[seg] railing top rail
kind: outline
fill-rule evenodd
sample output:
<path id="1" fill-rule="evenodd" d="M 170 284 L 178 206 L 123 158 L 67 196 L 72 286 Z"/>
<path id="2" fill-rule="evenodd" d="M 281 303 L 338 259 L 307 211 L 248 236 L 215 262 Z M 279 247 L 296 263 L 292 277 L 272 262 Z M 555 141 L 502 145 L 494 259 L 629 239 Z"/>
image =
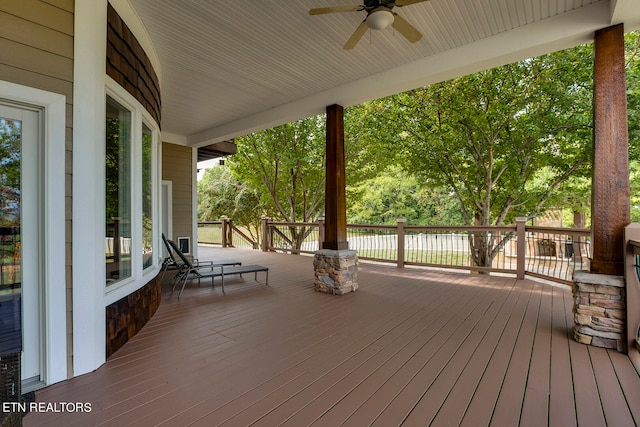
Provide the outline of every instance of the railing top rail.
<path id="1" fill-rule="evenodd" d="M 516 231 L 516 225 L 509 226 L 405 226 L 405 230 L 417 231 L 421 230 L 430 231 L 462 231 L 464 232 L 469 231 L 473 232 L 478 231 Z"/>
<path id="2" fill-rule="evenodd" d="M 628 242 L 632 247 L 634 256 L 635 255 L 640 255 L 640 241 L 634 240 L 628 240 Z"/>
<path id="3" fill-rule="evenodd" d="M 222 221 L 198 221 L 198 225 L 221 225 L 222 223 Z"/>
<path id="4" fill-rule="evenodd" d="M 398 228 L 397 225 L 383 225 L 361 224 L 347 224 L 347 227 L 350 228 L 372 229 L 378 229 L 395 230 Z"/>
<path id="5" fill-rule="evenodd" d="M 526 226 L 527 231 L 536 232 L 543 232 L 559 234 L 565 234 L 591 236 L 591 229 L 577 228 L 551 227 L 533 226 Z"/>
<path id="6" fill-rule="evenodd" d="M 269 225 L 280 226 L 318 226 L 318 222 L 277 222 L 269 221 L 268 223 Z"/>

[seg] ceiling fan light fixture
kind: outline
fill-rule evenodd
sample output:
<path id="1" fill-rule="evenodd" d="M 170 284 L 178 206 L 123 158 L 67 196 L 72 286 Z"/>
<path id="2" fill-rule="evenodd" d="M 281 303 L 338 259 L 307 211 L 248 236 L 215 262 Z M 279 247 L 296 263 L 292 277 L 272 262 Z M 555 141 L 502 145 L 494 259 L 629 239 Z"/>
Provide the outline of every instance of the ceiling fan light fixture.
<path id="1" fill-rule="evenodd" d="M 385 8 L 383 8 L 376 10 L 372 11 L 368 16 L 366 20 L 367 26 L 371 29 L 376 30 L 380 30 L 388 27 L 393 24 L 394 20 L 394 14 L 389 10 Z"/>

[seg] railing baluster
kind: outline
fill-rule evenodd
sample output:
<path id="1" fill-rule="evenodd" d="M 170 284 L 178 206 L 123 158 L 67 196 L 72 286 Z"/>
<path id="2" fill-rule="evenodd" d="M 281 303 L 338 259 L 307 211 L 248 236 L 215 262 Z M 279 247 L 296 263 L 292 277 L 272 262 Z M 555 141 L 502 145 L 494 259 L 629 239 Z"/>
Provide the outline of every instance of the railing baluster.
<path id="1" fill-rule="evenodd" d="M 358 250 L 359 259 L 395 263 L 400 267 L 411 265 L 514 273 L 521 279 L 527 274 L 569 284 L 575 269 L 589 268 L 581 262 L 590 257 L 589 229 L 579 229 L 526 226 L 526 218 L 515 226 L 484 227 L 472 226 L 408 226 L 400 218 L 395 226 L 351 224 L 347 226 L 347 237 L 350 248 Z M 295 253 L 312 253 L 321 248 L 323 237 L 323 220 L 313 223 L 295 223 L 273 222 L 267 217 L 262 219 L 262 250 Z M 498 245 L 498 249 L 489 267 L 473 265 L 470 251 L 475 248 L 490 253 Z M 241 245 L 246 243 L 252 248 L 257 244 L 229 222 L 229 234 L 236 234 L 224 240 Z M 205 232 L 206 227 L 222 227 L 222 222 L 198 223 L 199 231 Z M 479 240 L 471 241 L 471 236 Z M 483 247 L 490 244 L 491 248 Z"/>

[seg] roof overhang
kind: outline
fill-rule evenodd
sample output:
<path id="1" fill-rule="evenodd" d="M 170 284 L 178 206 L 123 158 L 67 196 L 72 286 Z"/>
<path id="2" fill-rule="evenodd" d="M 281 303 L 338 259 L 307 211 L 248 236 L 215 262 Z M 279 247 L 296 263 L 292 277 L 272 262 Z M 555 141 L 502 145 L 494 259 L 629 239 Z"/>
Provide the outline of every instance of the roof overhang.
<path id="1" fill-rule="evenodd" d="M 363 18 L 362 12 L 309 16 L 309 8 L 349 4 L 350 0 L 322 0 L 231 2 L 221 5 L 208 2 L 161 0 L 130 0 L 157 53 L 162 71 L 163 141 L 204 148 L 236 137 L 323 112 L 327 105 L 338 104 L 346 107 L 381 97 L 591 41 L 595 31 L 621 22 L 630 31 L 640 26 L 640 8 L 635 0 L 559 0 L 552 2 L 537 0 L 506 2 L 498 0 L 434 0 L 394 9 L 425 35 L 418 43 L 411 44 L 390 29 L 369 32 L 352 51 L 344 51 L 342 46 Z"/>
<path id="2" fill-rule="evenodd" d="M 237 152 L 237 148 L 236 144 L 232 141 L 223 141 L 201 147 L 198 147 L 198 152 L 197 156 L 198 162 L 200 162 L 235 154 Z"/>

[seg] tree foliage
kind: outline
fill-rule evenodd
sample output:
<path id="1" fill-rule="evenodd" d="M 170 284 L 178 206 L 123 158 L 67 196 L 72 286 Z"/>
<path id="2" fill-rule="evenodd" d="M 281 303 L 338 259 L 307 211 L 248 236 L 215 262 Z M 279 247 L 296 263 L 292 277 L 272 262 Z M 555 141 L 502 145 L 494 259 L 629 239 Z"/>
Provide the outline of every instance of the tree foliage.
<path id="1" fill-rule="evenodd" d="M 364 224 L 396 224 L 398 217 L 404 217 L 410 225 L 459 225 L 462 221 L 462 214 L 458 201 L 440 189 L 422 185 L 416 177 L 407 173 L 397 165 L 391 165 L 375 177 L 364 181 L 355 186 L 348 188 L 347 198 L 350 202 L 347 214 L 349 222 Z"/>
<path id="2" fill-rule="evenodd" d="M 589 172 L 592 135 L 591 128 L 592 59 L 593 51 L 589 45 L 511 64 L 396 95 L 376 102 L 391 134 L 390 141 L 402 151 L 398 160 L 410 174 L 419 178 L 423 184 L 446 189 L 459 200 L 465 224 L 485 225 L 503 225 L 518 215 L 534 215 L 541 211 L 560 186 L 571 177 Z M 478 265 L 488 265 L 503 242 L 473 241 L 475 260 Z"/>
<path id="3" fill-rule="evenodd" d="M 262 201 L 267 208 L 269 214 L 281 220 L 289 222 L 303 222 L 314 221 L 322 211 L 324 202 L 324 123 L 321 116 L 315 116 L 235 139 L 239 150 L 230 160 L 229 164 L 235 176 L 251 188 L 258 190 Z"/>
<path id="4" fill-rule="evenodd" d="M 584 212 L 588 211 L 590 200 L 592 125 L 593 45 L 586 45 L 480 72 L 345 109 L 345 135 L 349 220 L 356 222 L 394 222 L 396 216 L 406 216 L 414 224 L 453 224 L 500 225 L 511 222 L 515 216 L 539 215 L 547 208 L 562 207 Z M 265 213 L 277 219 L 292 222 L 312 221 L 322 214 L 324 198 L 325 117 L 317 116 L 237 139 L 238 153 L 230 162 L 234 177 L 259 194 Z M 631 162 L 640 161 L 640 39 L 635 32 L 626 36 L 630 151 Z M 480 266 L 491 260 L 493 250 L 505 242 L 484 243 L 473 247 L 485 246 L 476 259 Z M 638 186 L 634 178 L 640 174 L 633 172 L 632 189 Z"/>
<path id="5" fill-rule="evenodd" d="M 0 118 L 0 227 L 18 227 L 20 226 L 21 164 L 21 122 L 2 118 Z"/>
<path id="6" fill-rule="evenodd" d="M 397 95 L 393 100 L 397 107 L 386 111 L 390 122 L 397 123 L 398 144 L 402 146 L 406 169 L 426 180 L 450 189 L 460 201 L 466 224 L 501 225 L 516 215 L 537 214 L 557 188 L 573 174 L 588 172 L 591 141 L 591 49 L 581 47 L 512 64 Z"/>
<path id="7" fill-rule="evenodd" d="M 198 215 L 199 221 L 209 221 L 218 220 L 224 216 L 231 218 L 234 224 L 245 227 L 249 232 L 254 241 L 259 241 L 260 217 L 265 213 L 265 206 L 261 203 L 259 193 L 234 177 L 227 165 L 221 165 L 206 170 L 203 177 L 198 183 Z"/>

